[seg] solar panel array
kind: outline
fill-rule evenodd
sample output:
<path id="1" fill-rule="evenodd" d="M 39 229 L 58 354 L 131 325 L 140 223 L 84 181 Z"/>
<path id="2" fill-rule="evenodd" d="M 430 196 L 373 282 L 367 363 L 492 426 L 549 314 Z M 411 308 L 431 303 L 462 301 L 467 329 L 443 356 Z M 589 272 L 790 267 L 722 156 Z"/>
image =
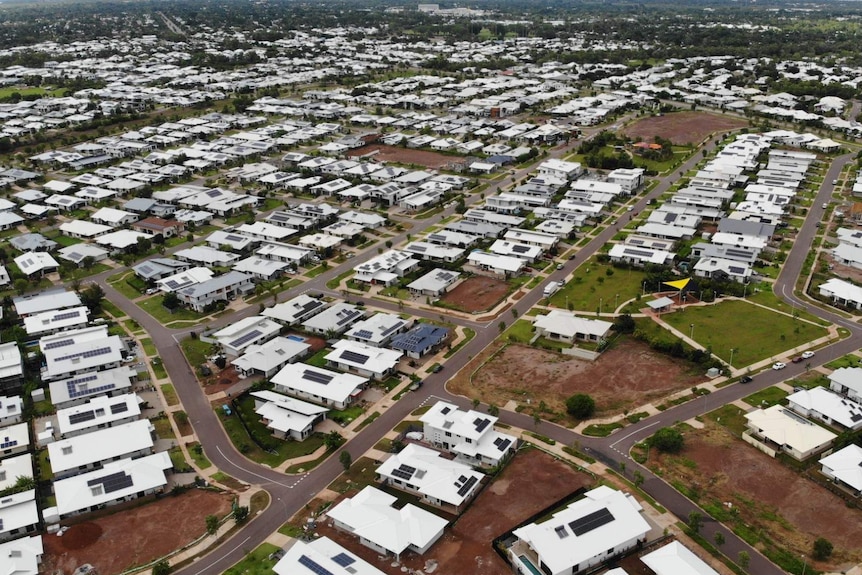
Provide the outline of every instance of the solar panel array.
<path id="1" fill-rule="evenodd" d="M 530 246 L 524 245 L 513 245 L 512 248 L 512 252 L 517 253 L 525 253 L 531 250 Z"/>
<path id="2" fill-rule="evenodd" d="M 116 404 L 110 406 L 111 413 L 115 415 L 121 413 L 128 412 L 128 404 L 124 402 Z"/>
<path id="3" fill-rule="evenodd" d="M 369 330 L 361 329 L 352 334 L 352 335 L 357 338 L 362 339 L 370 339 L 373 337 L 373 333 Z"/>
<path id="4" fill-rule="evenodd" d="M 100 386 L 89 388 L 85 385 L 78 386 L 76 382 L 80 382 L 83 380 L 72 380 L 66 383 L 70 399 L 74 399 L 83 396 L 99 394 L 113 389 L 117 386 L 113 383 L 107 384 Z M 96 375 L 88 379 L 93 380 L 97 379 Z"/>
<path id="5" fill-rule="evenodd" d="M 403 464 L 402 464 L 390 473 L 395 477 L 406 480 L 410 480 L 415 472 L 416 472 L 416 468 Z"/>
<path id="6" fill-rule="evenodd" d="M 69 416 L 69 422 L 74 425 L 82 423 L 89 421 L 95 420 L 96 417 L 94 412 L 92 410 L 73 414 Z"/>
<path id="7" fill-rule="evenodd" d="M 74 344 L 74 339 L 64 339 L 47 343 L 44 347 L 45 350 L 55 349 L 58 348 L 63 347 Z"/>
<path id="8" fill-rule="evenodd" d="M 492 422 L 488 419 L 484 418 L 476 418 L 473 423 L 477 432 L 482 432 Z"/>
<path id="9" fill-rule="evenodd" d="M 257 329 L 255 329 L 231 342 L 228 346 L 236 348 L 245 344 L 249 342 L 262 335 L 263 335 L 261 331 Z"/>
<path id="10" fill-rule="evenodd" d="M 51 321 L 58 321 L 62 320 L 75 318 L 80 317 L 80 310 L 77 311 L 61 313 L 53 317 Z"/>
<path id="11" fill-rule="evenodd" d="M 333 575 L 333 573 L 305 555 L 301 555 L 299 558 L 299 563 L 307 568 L 316 575 Z"/>
<path id="12" fill-rule="evenodd" d="M 613 521 L 614 517 L 607 508 L 602 508 L 568 524 L 573 533 L 577 536 L 583 535 Z"/>
<path id="13" fill-rule="evenodd" d="M 343 350 L 340 356 L 340 358 L 346 361 L 363 365 L 369 360 L 369 356 L 355 352 L 351 350 Z"/>
<path id="14" fill-rule="evenodd" d="M 511 443 L 510 439 L 500 437 L 495 439 L 494 443 L 498 450 L 502 452 L 506 450 Z"/>
<path id="15" fill-rule="evenodd" d="M 90 488 L 98 484 L 102 484 L 105 493 L 112 493 L 133 486 L 132 478 L 124 472 L 117 472 L 98 479 L 89 480 L 87 483 Z"/>
<path id="16" fill-rule="evenodd" d="M 304 370 L 303 374 L 303 378 L 309 381 L 320 384 L 326 385 L 331 382 L 335 376 L 315 371 L 308 370 Z"/>
<path id="17" fill-rule="evenodd" d="M 18 444 L 18 440 L 13 440 L 6 436 L 1 443 L 0 441 L 0 450 L 8 449 L 14 447 Z"/>
<path id="18" fill-rule="evenodd" d="M 332 561 L 341 566 L 346 567 L 350 565 L 355 562 L 354 558 L 342 552 L 332 557 Z"/>
<path id="19" fill-rule="evenodd" d="M 112 351 L 112 347 L 104 347 L 85 351 L 73 353 L 59 358 L 55 361 L 64 361 L 73 359 L 78 358 L 83 358 L 96 357 L 102 355 L 108 354 Z"/>
<path id="20" fill-rule="evenodd" d="M 361 312 L 357 310 L 343 310 L 338 314 L 342 316 L 337 322 L 338 327 L 346 323 L 361 315 Z"/>
<path id="21" fill-rule="evenodd" d="M 385 329 L 381 334 L 383 337 L 387 336 L 391 333 L 399 329 L 404 325 L 404 321 L 400 321 L 398 322 L 397 322 L 393 325 Z"/>
<path id="22" fill-rule="evenodd" d="M 466 495 L 470 490 L 477 482 L 479 478 L 472 476 L 458 489 L 458 495 L 462 497 Z"/>

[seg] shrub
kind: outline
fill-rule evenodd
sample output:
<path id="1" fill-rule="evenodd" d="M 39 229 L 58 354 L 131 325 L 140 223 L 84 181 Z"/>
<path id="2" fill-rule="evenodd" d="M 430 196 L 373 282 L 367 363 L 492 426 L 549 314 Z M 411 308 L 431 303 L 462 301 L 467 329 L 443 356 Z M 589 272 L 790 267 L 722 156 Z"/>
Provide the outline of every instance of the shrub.
<path id="1" fill-rule="evenodd" d="M 593 398 L 586 394 L 576 394 L 566 399 L 566 409 L 569 414 L 578 419 L 587 419 L 595 412 L 595 402 Z"/>
<path id="2" fill-rule="evenodd" d="M 650 444 L 661 452 L 672 453 L 677 453 L 683 448 L 683 436 L 677 429 L 666 427 L 658 430 L 650 439 Z"/>

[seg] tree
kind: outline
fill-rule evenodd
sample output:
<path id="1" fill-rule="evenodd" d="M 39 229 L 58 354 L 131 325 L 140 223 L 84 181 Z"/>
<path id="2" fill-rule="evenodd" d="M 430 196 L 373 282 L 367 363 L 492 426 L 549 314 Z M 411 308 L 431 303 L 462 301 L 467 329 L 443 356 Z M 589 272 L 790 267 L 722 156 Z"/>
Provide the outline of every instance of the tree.
<path id="1" fill-rule="evenodd" d="M 343 438 L 338 431 L 333 430 L 328 434 L 324 437 L 324 444 L 328 450 L 336 448 L 343 442 Z"/>
<path id="2" fill-rule="evenodd" d="M 643 484 L 644 480 L 645 479 L 643 475 L 639 470 L 635 470 L 633 474 L 633 482 L 636 488 L 638 488 Z"/>
<path id="3" fill-rule="evenodd" d="M 582 420 L 587 419 L 595 412 L 595 402 L 592 397 L 586 394 L 576 394 L 566 399 L 566 409 L 569 414 L 576 418 Z"/>
<path id="4" fill-rule="evenodd" d="M 623 313 L 614 322 L 612 328 L 619 333 L 633 333 L 635 329 L 635 322 L 631 315 L 627 313 Z"/>
<path id="5" fill-rule="evenodd" d="M 714 534 L 714 542 L 716 546 L 721 547 L 725 542 L 725 537 L 722 532 L 718 531 Z"/>
<path id="6" fill-rule="evenodd" d="M 19 278 L 15 280 L 13 285 L 16 292 L 20 296 L 26 292 L 30 285 L 28 280 L 24 278 Z"/>
<path id="7" fill-rule="evenodd" d="M 152 570 L 152 575 L 168 575 L 172 569 L 170 565 L 167 560 L 162 560 L 153 565 Z"/>
<path id="8" fill-rule="evenodd" d="M 346 450 L 345 450 L 340 453 L 339 460 L 345 472 L 349 470 L 352 464 L 352 457 L 350 453 Z"/>
<path id="9" fill-rule="evenodd" d="M 82 302 L 89 310 L 92 315 L 97 315 L 101 310 L 101 303 L 104 297 L 104 292 L 99 284 L 91 283 L 79 293 Z"/>
<path id="10" fill-rule="evenodd" d="M 743 570 L 747 569 L 750 562 L 750 555 L 745 551 L 740 551 L 738 555 L 737 563 Z"/>
<path id="11" fill-rule="evenodd" d="M 671 453 L 677 453 L 683 448 L 683 436 L 679 431 L 673 428 L 666 427 L 658 430 L 650 439 L 650 445 L 662 452 Z"/>
<path id="12" fill-rule="evenodd" d="M 82 267 L 87 270 L 91 269 L 95 263 L 95 258 L 92 256 L 87 256 L 83 258 L 82 263 Z"/>
<path id="13" fill-rule="evenodd" d="M 690 530 L 694 533 L 698 533 L 702 525 L 703 517 L 701 513 L 695 510 L 694 510 L 689 513 L 687 522 Z"/>
<path id="14" fill-rule="evenodd" d="M 833 544 L 829 541 L 822 537 L 818 537 L 813 544 L 813 551 L 812 555 L 815 560 L 823 561 L 829 558 L 833 551 Z"/>
<path id="15" fill-rule="evenodd" d="M 221 370 L 225 369 L 227 364 L 226 357 L 222 355 L 218 355 L 215 361 L 214 362 L 217 367 Z"/>
<path id="16" fill-rule="evenodd" d="M 234 518 L 237 525 L 244 523 L 247 519 L 249 515 L 249 506 L 237 506 L 234 511 Z"/>
<path id="17" fill-rule="evenodd" d="M 480 404 L 480 400 L 478 398 L 474 398 L 472 401 L 472 405 L 474 410 L 478 408 Z"/>
<path id="18" fill-rule="evenodd" d="M 534 429 L 537 429 L 542 420 L 540 415 L 538 413 L 534 413 L 533 415 L 533 419 Z"/>
<path id="19" fill-rule="evenodd" d="M 499 407 L 493 404 L 489 404 L 488 407 L 487 412 L 492 416 L 497 417 L 499 414 Z"/>
<path id="20" fill-rule="evenodd" d="M 168 292 L 163 298 L 162 303 L 163 307 L 164 307 L 172 313 L 180 307 L 181 303 L 178 296 L 173 292 Z"/>
<path id="21" fill-rule="evenodd" d="M 498 325 L 499 332 L 502 333 L 505 331 L 506 327 L 506 322 L 504 321 L 500 321 Z"/>
<path id="22" fill-rule="evenodd" d="M 205 516 L 206 530 L 208 534 L 213 535 L 217 532 L 219 525 L 219 518 L 215 515 L 209 515 Z"/>

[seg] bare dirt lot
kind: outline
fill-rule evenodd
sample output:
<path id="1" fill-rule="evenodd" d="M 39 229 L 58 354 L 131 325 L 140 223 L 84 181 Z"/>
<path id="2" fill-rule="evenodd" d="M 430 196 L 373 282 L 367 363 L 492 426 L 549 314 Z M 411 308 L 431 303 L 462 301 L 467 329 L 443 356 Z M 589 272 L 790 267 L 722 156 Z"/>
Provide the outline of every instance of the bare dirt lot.
<path id="1" fill-rule="evenodd" d="M 447 384 L 450 391 L 500 406 L 511 400 L 525 402 L 528 397 L 533 405 L 543 401 L 547 406 L 546 413 L 565 413 L 565 399 L 576 393 L 586 393 L 593 397 L 598 412 L 606 414 L 641 405 L 703 382 L 707 378 L 689 373 L 685 365 L 650 350 L 648 346 L 635 340 L 624 339 L 593 362 L 575 358 L 558 353 L 519 344 L 509 345 L 476 373 L 471 384 L 468 377 L 488 356 L 482 353 Z"/>
<path id="2" fill-rule="evenodd" d="M 145 564 L 189 543 L 205 532 L 205 516 L 212 514 L 222 517 L 230 510 L 231 500 L 229 495 L 210 491 L 193 489 L 177 496 L 169 496 L 159 500 L 101 517 L 76 523 L 61 537 L 49 534 L 43 538 L 45 552 L 43 557 L 42 570 L 46 573 L 62 572 L 69 573 L 82 564 L 89 563 L 95 567 L 100 575 L 110 575 L 119 573 L 134 565 Z"/>
<path id="3" fill-rule="evenodd" d="M 512 572 L 492 548 L 493 539 L 505 533 L 539 512 L 582 487 L 590 487 L 594 481 L 591 476 L 576 471 L 567 465 L 538 450 L 529 449 L 520 451 L 497 480 L 486 487 L 471 506 L 452 527 L 447 528 L 442 538 L 422 556 L 409 553 L 403 555 L 401 563 L 394 563 L 392 557 L 381 560 L 376 552 L 361 545 L 356 538 L 335 529 L 323 522 L 318 524 L 318 533 L 328 536 L 389 575 L 402 575 L 402 567 L 422 571 L 429 560 L 437 562 L 436 573 L 458 575 L 506 575 Z"/>
<path id="4" fill-rule="evenodd" d="M 747 122 L 740 119 L 716 114 L 701 112 L 675 112 L 659 116 L 644 118 L 626 127 L 624 131 L 627 135 L 636 139 L 647 141 L 652 141 L 655 136 L 659 136 L 676 144 L 697 144 L 704 140 L 711 133 L 747 126 Z"/>
<path id="5" fill-rule="evenodd" d="M 458 159 L 457 157 L 429 151 L 411 149 L 379 144 L 373 144 L 347 152 L 348 157 L 355 157 L 362 156 L 378 162 L 388 162 L 407 165 L 413 164 L 435 169 L 443 168 Z"/>
<path id="6" fill-rule="evenodd" d="M 505 297 L 509 290 L 509 285 L 505 281 L 486 276 L 475 275 L 469 278 L 459 284 L 452 290 L 444 295 L 440 300 L 455 307 L 460 310 L 468 312 L 489 310 Z"/>
<path id="7" fill-rule="evenodd" d="M 809 563 L 813 541 L 818 537 L 824 537 L 835 545 L 833 555 L 828 563 L 814 563 L 814 568 L 828 570 L 846 569 L 862 559 L 862 550 L 859 542 L 862 537 L 862 511 L 848 507 L 839 497 L 776 460 L 735 438 L 724 428 L 710 421 L 704 430 L 693 430 L 686 433 L 685 447 L 679 456 L 658 456 L 657 465 L 663 469 L 665 481 L 678 481 L 699 491 L 701 504 L 711 502 L 720 506 L 725 502 L 732 503 L 739 516 L 728 525 L 747 524 L 753 533 L 767 533 L 773 542 L 784 547 L 796 556 L 807 555 Z"/>

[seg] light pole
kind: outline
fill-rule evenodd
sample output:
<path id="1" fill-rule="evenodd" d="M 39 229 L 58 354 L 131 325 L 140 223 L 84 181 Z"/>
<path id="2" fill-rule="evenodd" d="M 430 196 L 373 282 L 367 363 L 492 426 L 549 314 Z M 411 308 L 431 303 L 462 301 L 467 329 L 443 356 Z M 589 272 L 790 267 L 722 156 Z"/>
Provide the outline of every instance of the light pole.
<path id="1" fill-rule="evenodd" d="M 619 293 L 615 294 L 615 303 L 614 312 L 616 312 L 616 310 L 618 307 L 618 303 Z"/>
<path id="2" fill-rule="evenodd" d="M 731 348 L 730 353 L 730 358 L 729 365 L 732 371 L 733 368 L 732 363 L 733 359 L 733 355 L 736 350 L 734 349 L 736 348 Z"/>
<path id="3" fill-rule="evenodd" d="M 645 286 L 647 282 L 645 280 L 642 284 L 642 296 L 645 296 Z"/>
<path id="4" fill-rule="evenodd" d="M 805 555 L 801 555 L 802 560 L 803 562 L 803 566 L 802 575 L 805 575 L 806 565 L 807 565 Z"/>
<path id="5" fill-rule="evenodd" d="M 694 325 L 692 322 L 690 325 L 690 338 L 693 342 L 693 333 Z"/>
<path id="6" fill-rule="evenodd" d="M 600 314 L 602 313 L 603 305 L 603 299 L 604 298 L 600 297 L 600 308 L 599 312 Z"/>

